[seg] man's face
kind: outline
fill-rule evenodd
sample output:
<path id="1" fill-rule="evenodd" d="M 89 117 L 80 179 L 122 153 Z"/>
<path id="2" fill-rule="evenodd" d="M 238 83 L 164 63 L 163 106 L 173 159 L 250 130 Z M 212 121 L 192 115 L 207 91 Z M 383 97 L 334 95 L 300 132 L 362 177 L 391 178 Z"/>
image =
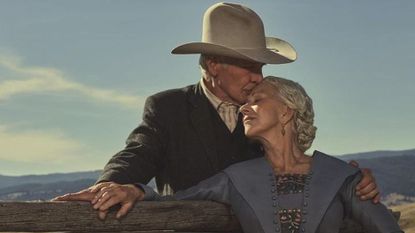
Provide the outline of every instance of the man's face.
<path id="1" fill-rule="evenodd" d="M 216 72 L 215 85 L 218 85 L 214 88 L 220 93 L 215 93 L 218 97 L 225 101 L 227 101 L 238 104 L 244 104 L 246 101 L 248 96 L 252 90 L 257 84 L 261 82 L 263 78 L 262 71 L 263 64 L 244 60 L 229 58 L 219 58 L 218 61 L 218 66 Z"/>

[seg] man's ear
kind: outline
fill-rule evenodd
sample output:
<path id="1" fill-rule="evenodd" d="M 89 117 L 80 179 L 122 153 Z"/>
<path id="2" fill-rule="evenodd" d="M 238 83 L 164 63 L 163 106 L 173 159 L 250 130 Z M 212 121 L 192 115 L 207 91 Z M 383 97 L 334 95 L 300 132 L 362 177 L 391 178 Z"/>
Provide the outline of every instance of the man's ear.
<path id="1" fill-rule="evenodd" d="M 220 64 L 214 59 L 213 58 L 209 58 L 207 59 L 206 60 L 207 70 L 212 77 L 216 77 L 217 75 Z"/>

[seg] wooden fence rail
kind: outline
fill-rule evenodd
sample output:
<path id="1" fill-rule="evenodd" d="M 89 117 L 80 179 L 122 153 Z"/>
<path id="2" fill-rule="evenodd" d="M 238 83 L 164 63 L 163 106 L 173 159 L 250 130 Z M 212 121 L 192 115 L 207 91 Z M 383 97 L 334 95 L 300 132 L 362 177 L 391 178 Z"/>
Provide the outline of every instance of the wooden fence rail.
<path id="1" fill-rule="evenodd" d="M 0 202 L 0 232 L 60 232 L 64 231 L 68 232 L 150 232 L 154 233 L 159 232 L 237 232 L 241 230 L 238 222 L 228 206 L 219 203 L 208 201 L 170 201 L 168 202 L 141 202 L 137 203 L 130 213 L 125 217 L 120 220 L 115 219 L 115 209 L 110 212 L 105 221 L 99 220 L 96 212 L 89 203 L 81 202 Z M 360 226 L 352 222 L 346 222 L 341 232 L 344 233 L 349 232 L 358 233 L 362 231 Z"/>

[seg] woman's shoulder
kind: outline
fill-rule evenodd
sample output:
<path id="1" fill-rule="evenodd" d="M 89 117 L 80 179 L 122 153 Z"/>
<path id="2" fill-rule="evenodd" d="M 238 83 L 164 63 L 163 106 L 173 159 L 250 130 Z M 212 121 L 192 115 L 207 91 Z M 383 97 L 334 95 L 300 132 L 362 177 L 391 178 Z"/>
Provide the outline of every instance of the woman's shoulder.
<path id="1" fill-rule="evenodd" d="M 341 174 L 342 173 L 349 174 L 351 175 L 356 173 L 359 172 L 359 169 L 349 164 L 345 161 L 341 159 L 338 157 L 332 156 L 319 151 L 314 151 L 313 156 L 313 161 L 312 170 L 319 171 L 324 171 L 327 173 Z"/>

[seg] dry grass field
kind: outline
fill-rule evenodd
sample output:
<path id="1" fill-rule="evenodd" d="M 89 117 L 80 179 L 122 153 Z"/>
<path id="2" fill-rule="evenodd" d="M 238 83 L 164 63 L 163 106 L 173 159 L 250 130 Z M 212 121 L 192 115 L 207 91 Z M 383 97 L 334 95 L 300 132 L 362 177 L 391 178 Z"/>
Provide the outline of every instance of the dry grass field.
<path id="1" fill-rule="evenodd" d="M 399 211 L 401 212 L 401 216 L 399 222 L 399 224 L 404 231 L 406 233 L 415 233 L 415 203 L 409 203 L 411 204 L 406 204 L 390 207 L 395 211 Z"/>

